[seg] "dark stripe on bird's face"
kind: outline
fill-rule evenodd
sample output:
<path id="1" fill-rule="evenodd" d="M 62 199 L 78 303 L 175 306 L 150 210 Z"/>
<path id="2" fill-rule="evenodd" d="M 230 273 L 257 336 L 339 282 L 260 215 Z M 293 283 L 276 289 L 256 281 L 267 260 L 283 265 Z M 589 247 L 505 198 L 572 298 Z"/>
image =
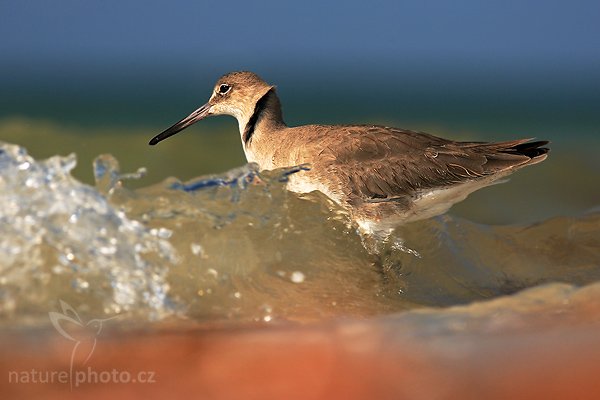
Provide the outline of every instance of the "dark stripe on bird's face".
<path id="1" fill-rule="evenodd" d="M 245 146 L 248 145 L 254 133 L 255 127 L 257 122 L 264 110 L 266 106 L 269 97 L 273 91 L 273 89 L 270 89 L 259 99 L 255 106 L 254 112 L 253 113 L 245 127 L 242 137 Z"/>

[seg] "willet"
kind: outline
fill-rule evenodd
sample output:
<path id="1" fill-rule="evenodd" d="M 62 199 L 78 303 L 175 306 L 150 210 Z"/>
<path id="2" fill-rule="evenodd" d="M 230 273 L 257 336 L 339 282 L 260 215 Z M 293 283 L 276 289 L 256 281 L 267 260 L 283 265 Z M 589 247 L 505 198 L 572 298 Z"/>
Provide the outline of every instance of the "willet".
<path id="1" fill-rule="evenodd" d="M 256 162 L 262 170 L 293 166 L 308 163 L 312 169 L 291 175 L 288 190 L 303 193 L 318 190 L 346 209 L 365 235 L 384 234 L 401 224 L 431 217 L 441 214 L 476 190 L 495 183 L 520 168 L 538 163 L 546 159 L 549 149 L 544 146 L 549 142 L 524 139 L 493 143 L 452 141 L 424 133 L 376 125 L 307 125 L 288 128 L 283 120 L 280 102 L 274 87 L 253 73 L 244 71 L 226 74 L 218 80 L 209 101 L 186 117 L 152 139 L 149 144 L 154 145 L 209 115 L 233 115 L 238 121 L 242 144 L 248 162 Z"/>

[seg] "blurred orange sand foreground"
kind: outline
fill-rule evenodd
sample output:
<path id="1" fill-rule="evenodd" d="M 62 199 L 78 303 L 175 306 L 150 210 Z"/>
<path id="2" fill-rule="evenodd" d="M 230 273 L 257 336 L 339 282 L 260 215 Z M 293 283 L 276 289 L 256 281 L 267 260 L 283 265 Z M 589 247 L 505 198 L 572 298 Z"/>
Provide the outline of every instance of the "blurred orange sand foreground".
<path id="1" fill-rule="evenodd" d="M 559 306 L 548 304 L 536 310 L 534 294 L 530 308 L 503 313 L 501 306 L 492 317 L 478 318 L 478 305 L 453 307 L 445 310 L 421 310 L 364 320 L 333 321 L 307 325 L 225 327 L 209 328 L 177 324 L 159 330 L 106 331 L 99 340 L 93 356 L 86 365 L 74 364 L 73 377 L 79 379 L 71 389 L 68 382 L 48 375 L 52 370 L 68 374 L 73 343 L 53 332 L 18 334 L 5 333 L 1 342 L 0 389 L 3 398 L 86 399 L 175 398 L 226 399 L 485 399 L 538 399 L 561 398 L 596 399 L 600 394 L 600 321 L 599 284 L 573 290 L 573 294 Z M 448 315 L 451 322 L 441 328 L 426 325 L 436 313 Z M 456 318 L 467 314 L 474 316 L 463 320 Z M 492 300 L 500 305 L 504 299 Z"/>

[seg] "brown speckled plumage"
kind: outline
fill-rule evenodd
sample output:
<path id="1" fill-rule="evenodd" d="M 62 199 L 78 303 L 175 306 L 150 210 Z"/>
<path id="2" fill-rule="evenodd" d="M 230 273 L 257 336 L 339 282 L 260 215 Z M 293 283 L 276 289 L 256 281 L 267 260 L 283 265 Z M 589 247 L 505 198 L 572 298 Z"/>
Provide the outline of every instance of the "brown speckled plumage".
<path id="1" fill-rule="evenodd" d="M 524 139 L 495 143 L 473 142 L 457 142 L 422 133 L 389 127 L 369 125 L 309 125 L 288 128 L 283 121 L 280 103 L 274 88 L 251 72 L 234 72 L 220 78 L 208 103 L 152 140 L 152 145 L 209 115 L 231 114 L 238 120 L 242 142 L 248 162 L 257 162 L 262 169 L 271 169 L 309 163 L 312 169 L 293 175 L 289 184 L 291 190 L 302 192 L 320 190 L 347 209 L 365 232 L 370 233 L 390 229 L 399 224 L 440 214 L 475 190 L 493 183 L 520 168 L 538 163 L 545 159 L 549 150 L 544 146 L 549 142 Z M 218 93 L 226 89 L 225 95 Z"/>

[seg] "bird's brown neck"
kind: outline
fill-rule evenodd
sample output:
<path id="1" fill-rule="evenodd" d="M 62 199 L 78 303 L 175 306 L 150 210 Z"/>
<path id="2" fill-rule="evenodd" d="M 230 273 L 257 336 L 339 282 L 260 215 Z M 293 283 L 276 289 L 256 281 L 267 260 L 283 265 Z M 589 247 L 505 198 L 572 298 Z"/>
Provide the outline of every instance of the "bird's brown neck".
<path id="1" fill-rule="evenodd" d="M 283 119 L 281 108 L 281 104 L 274 88 L 270 88 L 257 102 L 253 112 L 246 125 L 242 136 L 244 144 L 247 146 L 251 141 L 256 131 L 259 130 L 263 132 L 280 128 L 285 126 Z"/>

